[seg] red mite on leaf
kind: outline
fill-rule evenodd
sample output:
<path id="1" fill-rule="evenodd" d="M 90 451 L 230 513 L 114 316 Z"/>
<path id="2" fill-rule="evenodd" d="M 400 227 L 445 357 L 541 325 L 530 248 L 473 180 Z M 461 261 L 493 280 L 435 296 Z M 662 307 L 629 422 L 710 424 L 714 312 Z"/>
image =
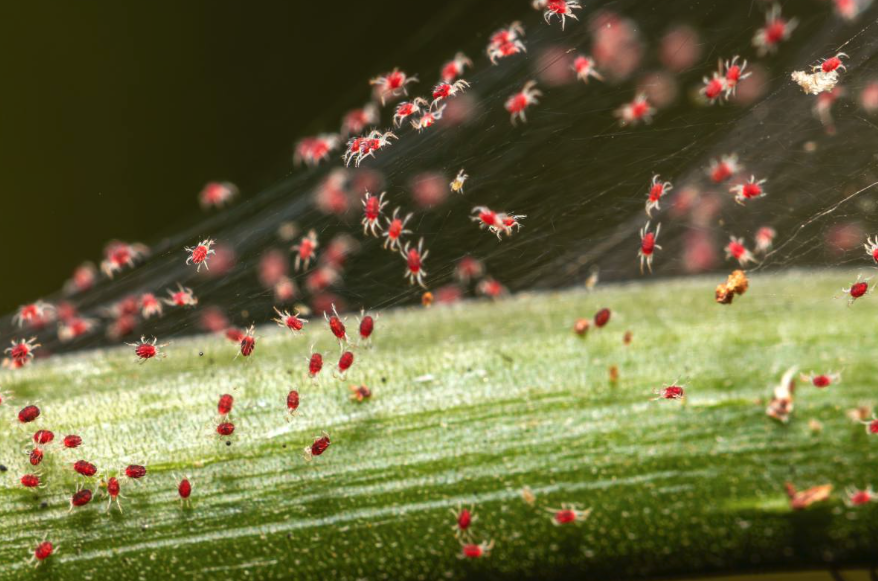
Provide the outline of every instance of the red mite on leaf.
<path id="1" fill-rule="evenodd" d="M 493 540 L 489 542 L 483 542 L 479 544 L 462 544 L 462 550 L 460 558 L 476 559 L 478 558 L 487 557 L 494 546 Z"/>
<path id="2" fill-rule="evenodd" d="M 310 461 L 315 456 L 320 456 L 327 450 L 331 443 L 329 435 L 324 431 L 321 436 L 315 439 L 311 445 L 304 448 L 304 455 L 305 459 Z"/>
<path id="3" fill-rule="evenodd" d="M 299 397 L 299 393 L 295 390 L 291 390 L 288 394 L 286 400 L 287 409 L 289 414 L 292 415 L 296 412 L 299 406 L 300 401 Z"/>
<path id="4" fill-rule="evenodd" d="M 73 464 L 73 469 L 78 473 L 84 476 L 88 477 L 92 477 L 97 473 L 97 469 L 95 465 L 83 460 L 79 460 Z"/>
<path id="5" fill-rule="evenodd" d="M 29 423 L 37 419 L 40 415 L 40 410 L 37 406 L 33 405 L 29 405 L 21 409 L 18 414 L 18 418 L 19 422 L 24 423 Z"/>
<path id="6" fill-rule="evenodd" d="M 585 521 L 591 513 L 592 509 L 581 510 L 577 510 L 575 506 L 571 504 L 562 504 L 561 509 L 555 509 L 547 508 L 546 510 L 552 514 L 552 523 L 557 526 Z"/>
<path id="7" fill-rule="evenodd" d="M 221 436 L 230 436 L 234 433 L 235 429 L 235 425 L 230 422 L 224 422 L 217 425 L 216 429 L 216 433 Z"/>
<path id="8" fill-rule="evenodd" d="M 35 474 L 26 474 L 20 478 L 21 485 L 27 488 L 35 488 L 40 486 L 41 482 L 39 476 Z"/>
<path id="9" fill-rule="evenodd" d="M 249 357 L 255 349 L 257 339 L 254 334 L 255 332 L 255 326 L 252 324 L 240 341 L 240 354 L 245 357 Z"/>
<path id="10" fill-rule="evenodd" d="M 34 358 L 33 351 L 42 345 L 33 342 L 37 339 L 34 337 L 29 339 L 17 341 L 13 340 L 11 342 L 12 346 L 6 349 L 4 353 L 8 353 L 12 361 L 20 366 L 24 365 Z"/>
<path id="11" fill-rule="evenodd" d="M 310 378 L 314 379 L 319 374 L 322 369 L 323 365 L 323 356 L 319 353 L 313 353 L 310 358 L 308 366 Z"/>
<path id="12" fill-rule="evenodd" d="M 660 388 L 656 388 L 653 393 L 657 396 L 653 400 L 663 399 L 674 400 L 680 400 L 684 398 L 684 387 L 674 384 L 669 386 L 664 386 Z"/>
<path id="13" fill-rule="evenodd" d="M 82 489 L 75 492 L 71 499 L 71 510 L 75 507 L 80 507 L 85 505 L 89 503 L 92 499 L 92 491 L 88 489 Z"/>
<path id="14" fill-rule="evenodd" d="M 338 369 L 339 373 L 343 375 L 352 365 L 354 361 L 354 354 L 349 351 L 345 351 L 341 356 L 338 362 Z"/>
<path id="15" fill-rule="evenodd" d="M 128 465 L 125 469 L 125 474 L 128 478 L 135 479 L 139 479 L 146 475 L 147 471 L 146 467 L 139 465 Z"/>
<path id="16" fill-rule="evenodd" d="M 219 415 L 225 416 L 229 414 L 232 410 L 234 402 L 234 397 L 230 394 L 222 394 L 218 402 L 218 411 Z"/>
<path id="17" fill-rule="evenodd" d="M 340 319 L 335 306 L 333 303 L 332 308 L 333 315 L 331 316 L 324 312 L 324 316 L 333 335 L 338 339 L 339 343 L 347 341 L 346 328 L 343 321 Z"/>
<path id="18" fill-rule="evenodd" d="M 34 466 L 38 465 L 42 462 L 44 455 L 43 451 L 39 448 L 34 448 L 29 455 L 29 463 Z"/>
<path id="19" fill-rule="evenodd" d="M 185 506 L 186 505 L 191 505 L 191 501 L 190 498 L 192 490 L 192 484 L 188 478 L 183 478 L 178 485 L 178 494 Z"/>
<path id="20" fill-rule="evenodd" d="M 455 525 L 452 527 L 457 537 L 462 538 L 470 534 L 469 528 L 477 518 L 473 511 L 472 507 L 466 508 L 459 506 L 457 510 L 451 509 L 452 514 L 455 516 Z"/>
<path id="21" fill-rule="evenodd" d="M 115 502 L 121 513 L 122 511 L 121 505 L 119 500 L 120 496 L 120 483 L 116 477 L 110 477 L 106 483 L 107 493 L 109 498 L 107 508 L 109 511 L 113 502 Z"/>
<path id="22" fill-rule="evenodd" d="M 63 442 L 64 447 L 71 449 L 76 448 L 80 446 L 82 442 L 82 438 L 77 435 L 68 435 L 64 437 Z"/>
<path id="23" fill-rule="evenodd" d="M 52 555 L 54 548 L 51 542 L 43 541 L 35 548 L 34 553 L 34 558 L 38 563 L 44 561 Z"/>
<path id="24" fill-rule="evenodd" d="M 278 326 L 286 328 L 295 333 L 296 332 L 302 331 L 304 324 L 308 322 L 308 321 L 299 317 L 299 312 L 295 310 L 295 314 L 290 314 L 289 311 L 282 311 L 275 307 L 274 309 L 278 316 L 278 317 L 272 320 L 278 324 Z"/>
<path id="25" fill-rule="evenodd" d="M 44 445 L 49 443 L 54 440 L 54 433 L 48 430 L 39 430 L 33 434 L 33 441 L 38 444 Z"/>
<path id="26" fill-rule="evenodd" d="M 216 254 L 216 251 L 211 248 L 215 242 L 211 239 L 205 239 L 197 244 L 195 247 L 186 247 L 185 251 L 190 254 L 186 261 L 186 264 L 192 264 L 197 266 L 197 272 L 200 272 L 201 265 L 202 266 L 209 270 L 207 260 L 210 255 Z"/>
<path id="27" fill-rule="evenodd" d="M 602 308 L 595 314 L 594 318 L 594 322 L 596 326 L 600 328 L 606 325 L 609 321 L 611 317 L 611 313 L 610 309 L 606 308 Z"/>
<path id="28" fill-rule="evenodd" d="M 135 348 L 135 354 L 141 362 L 145 361 L 149 359 L 158 358 L 160 359 L 165 357 L 165 354 L 160 349 L 168 345 L 166 344 L 157 345 L 157 340 L 154 336 L 151 340 L 147 340 L 143 335 L 138 343 L 129 343 L 128 345 Z"/>

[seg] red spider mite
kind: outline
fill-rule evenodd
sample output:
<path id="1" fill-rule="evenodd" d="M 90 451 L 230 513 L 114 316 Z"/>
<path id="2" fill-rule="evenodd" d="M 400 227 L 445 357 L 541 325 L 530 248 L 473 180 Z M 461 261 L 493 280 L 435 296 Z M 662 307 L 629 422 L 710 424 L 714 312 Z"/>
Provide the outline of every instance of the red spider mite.
<path id="1" fill-rule="evenodd" d="M 321 436 L 315 439 L 311 445 L 304 448 L 304 455 L 306 460 L 310 460 L 315 456 L 320 456 L 327 450 L 331 443 L 329 435 L 324 431 Z"/>
<path id="2" fill-rule="evenodd" d="M 234 433 L 235 429 L 235 425 L 230 422 L 223 422 L 218 424 L 216 428 L 216 433 L 220 436 L 230 436 Z"/>
<path id="3" fill-rule="evenodd" d="M 659 173 L 653 176 L 647 195 L 648 197 L 646 204 L 646 213 L 651 219 L 651 213 L 654 208 L 660 210 L 659 204 L 661 199 L 674 188 L 670 181 L 661 182 Z"/>
<path id="4" fill-rule="evenodd" d="M 135 354 L 141 362 L 155 358 L 161 359 L 165 357 L 165 354 L 160 349 L 168 345 L 166 344 L 157 345 L 157 340 L 154 336 L 151 340 L 147 340 L 143 335 L 138 343 L 128 343 L 127 345 L 134 347 Z"/>
<path id="5" fill-rule="evenodd" d="M 377 106 L 373 103 L 368 103 L 362 108 L 349 111 L 344 117 L 342 123 L 342 133 L 345 137 L 349 135 L 361 133 L 368 126 L 377 124 L 379 120 L 379 111 Z"/>
<path id="6" fill-rule="evenodd" d="M 423 238 L 421 238 L 417 247 L 411 247 L 407 241 L 405 247 L 399 251 L 406 262 L 406 272 L 404 277 L 409 279 L 411 285 L 418 284 L 423 288 L 427 289 L 424 279 L 427 274 L 423 267 L 423 264 L 429 254 L 429 250 L 423 251 Z"/>
<path id="7" fill-rule="evenodd" d="M 315 256 L 318 245 L 316 230 L 310 230 L 307 236 L 303 237 L 297 245 L 292 246 L 291 250 L 297 253 L 294 264 L 297 272 L 302 268 L 307 269 Z"/>
<path id="8" fill-rule="evenodd" d="M 289 414 L 292 415 L 298 410 L 300 403 L 300 397 L 298 391 L 292 389 L 288 394 L 286 400 L 287 409 Z"/>
<path id="9" fill-rule="evenodd" d="M 872 491 L 871 487 L 861 490 L 851 487 L 846 490 L 847 497 L 845 501 L 847 505 L 852 507 L 861 506 L 870 502 L 878 501 L 878 496 Z"/>
<path id="10" fill-rule="evenodd" d="M 54 307 L 51 305 L 42 301 L 37 302 L 19 307 L 17 314 L 13 317 L 12 321 L 20 328 L 25 324 L 36 325 L 46 322 L 49 317 L 53 315 Z"/>
<path id="11" fill-rule="evenodd" d="M 431 104 L 431 108 L 437 105 L 443 100 L 447 99 L 465 91 L 471 85 L 466 81 L 462 79 L 452 82 L 442 82 L 438 84 L 433 88 L 432 93 L 433 100 Z"/>
<path id="12" fill-rule="evenodd" d="M 524 37 L 524 29 L 520 22 L 515 21 L 506 28 L 501 29 L 492 34 L 486 52 L 492 64 L 497 64 L 498 59 L 507 57 L 521 53 L 526 52 L 526 48 L 520 37 Z"/>
<path id="13" fill-rule="evenodd" d="M 37 430 L 33 436 L 33 440 L 35 443 L 44 445 L 49 443 L 53 441 L 55 437 L 53 432 L 46 430 Z"/>
<path id="14" fill-rule="evenodd" d="M 331 317 L 324 311 L 324 316 L 332 333 L 340 342 L 347 341 L 346 329 L 344 323 L 338 315 L 335 305 L 333 303 L 332 308 L 333 315 Z"/>
<path id="15" fill-rule="evenodd" d="M 740 56 L 736 55 L 730 60 L 724 63 L 725 70 L 724 77 L 726 88 L 726 98 L 735 94 L 738 83 L 751 75 L 751 73 L 744 73 L 747 66 L 747 61 L 745 60 L 740 64 L 737 62 Z"/>
<path id="16" fill-rule="evenodd" d="M 505 108 L 511 115 L 511 122 L 514 127 L 516 124 L 516 120 L 519 119 L 523 122 L 526 122 L 525 110 L 530 106 L 538 104 L 538 97 L 542 96 L 541 92 L 535 88 L 538 83 L 533 80 L 529 80 L 524 86 L 520 92 L 514 94 L 508 98 L 505 104 Z"/>
<path id="17" fill-rule="evenodd" d="M 766 24 L 755 33 L 752 43 L 760 56 L 775 52 L 779 44 L 783 41 L 787 40 L 797 25 L 796 19 L 786 20 L 781 16 L 781 8 L 779 4 L 774 4 L 766 13 Z"/>
<path id="18" fill-rule="evenodd" d="M 20 481 L 21 485 L 27 488 L 35 488 L 40 486 L 41 482 L 39 476 L 35 474 L 26 474 L 21 477 Z"/>
<path id="19" fill-rule="evenodd" d="M 295 314 L 291 314 L 287 311 L 282 311 L 275 307 L 274 310 L 278 316 L 278 317 L 272 320 L 278 324 L 278 326 L 286 328 L 293 332 L 297 332 L 302 331 L 304 324 L 308 322 L 307 320 L 300 317 L 298 312 L 296 309 Z"/>
<path id="20" fill-rule="evenodd" d="M 663 399 L 672 400 L 680 400 L 684 398 L 684 387 L 675 384 L 668 386 L 664 386 L 660 388 L 656 388 L 653 393 L 657 396 L 653 400 Z"/>
<path id="21" fill-rule="evenodd" d="M 371 315 L 365 315 L 365 310 L 361 310 L 361 317 L 359 325 L 359 334 L 362 341 L 365 342 L 369 342 L 374 331 L 375 321 Z"/>
<path id="22" fill-rule="evenodd" d="M 586 335 L 590 326 L 589 320 L 584 318 L 576 319 L 573 330 L 576 334 L 581 337 Z"/>
<path id="23" fill-rule="evenodd" d="M 712 77 L 703 77 L 704 86 L 699 92 L 707 99 L 710 104 L 720 101 L 727 95 L 728 88 L 725 77 L 721 76 L 719 72 L 714 72 Z"/>
<path id="24" fill-rule="evenodd" d="M 322 134 L 312 137 L 307 137 L 300 140 L 296 145 L 293 159 L 294 165 L 297 166 L 303 162 L 307 165 L 312 167 L 329 158 L 329 154 L 340 145 L 340 136 L 333 134 Z"/>
<path id="25" fill-rule="evenodd" d="M 221 207 L 225 205 L 238 195 L 239 191 L 235 184 L 228 182 L 209 182 L 204 187 L 199 194 L 199 202 L 203 209 L 207 209 L 213 207 Z"/>
<path id="26" fill-rule="evenodd" d="M 234 401 L 234 397 L 230 394 L 224 394 L 220 396 L 217 407 L 219 415 L 225 416 L 231 413 L 233 407 Z"/>
<path id="27" fill-rule="evenodd" d="M 820 71 L 824 73 L 830 73 L 839 70 L 847 71 L 841 60 L 843 58 L 849 58 L 845 53 L 840 52 L 834 56 L 824 60 L 820 65 L 813 67 L 814 71 Z"/>
<path id="28" fill-rule="evenodd" d="M 53 552 L 54 548 L 51 542 L 43 541 L 37 545 L 34 551 L 34 559 L 39 562 L 43 561 L 51 556 Z"/>
<path id="29" fill-rule="evenodd" d="M 193 247 L 185 247 L 185 250 L 189 255 L 186 261 L 187 265 L 192 264 L 197 266 L 197 272 L 200 272 L 200 268 L 203 266 L 209 270 L 207 260 L 209 256 L 217 253 L 211 248 L 216 242 L 210 238 L 203 240 Z"/>
<path id="30" fill-rule="evenodd" d="M 725 249 L 727 259 L 735 258 L 741 266 L 745 266 L 750 262 L 755 262 L 755 259 L 750 251 L 745 246 L 742 238 L 737 238 L 732 236 Z"/>
<path id="31" fill-rule="evenodd" d="M 602 76 L 595 68 L 595 64 L 594 59 L 590 56 L 579 55 L 575 58 L 572 66 L 574 71 L 576 72 L 577 79 L 585 83 L 588 83 L 589 78 L 592 77 L 600 81 L 605 80 Z"/>
<path id="32" fill-rule="evenodd" d="M 652 265 L 655 249 L 662 249 L 662 247 L 656 243 L 660 230 L 661 224 L 657 225 L 655 232 L 649 232 L 650 222 L 647 222 L 645 226 L 640 231 L 641 243 L 638 255 L 640 259 L 640 270 L 643 275 L 645 263 L 650 272 L 652 272 Z"/>
<path id="33" fill-rule="evenodd" d="M 754 237 L 757 252 L 764 254 L 768 252 L 772 247 L 774 239 L 777 233 L 774 229 L 768 226 L 764 226 L 759 228 L 759 229 Z"/>
<path id="34" fill-rule="evenodd" d="M 412 127 L 420 133 L 421 131 L 434 125 L 436 121 L 441 119 L 445 109 L 445 105 L 443 104 L 434 110 L 430 110 L 426 112 L 418 119 L 411 122 Z"/>
<path id="35" fill-rule="evenodd" d="M 240 344 L 244 337 L 244 331 L 236 328 L 231 327 L 225 330 L 225 334 L 226 338 L 235 343 L 239 343 Z"/>
<path id="36" fill-rule="evenodd" d="M 479 544 L 462 544 L 462 551 L 460 557 L 463 558 L 475 559 L 485 557 L 489 555 L 494 546 L 494 542 L 493 540 L 489 542 L 483 542 Z"/>
<path id="37" fill-rule="evenodd" d="M 312 379 L 318 375 L 322 369 L 323 365 L 323 356 L 319 353 L 312 353 L 309 359 L 308 366 L 309 374 Z"/>
<path id="38" fill-rule="evenodd" d="M 423 97 L 417 97 L 410 101 L 404 101 L 397 105 L 393 119 L 393 125 L 396 127 L 401 127 L 403 121 L 410 116 L 420 113 L 422 109 L 428 107 L 428 102 Z"/>
<path id="39" fill-rule="evenodd" d="M 179 497 L 180 497 L 184 504 L 191 504 L 190 498 L 192 491 L 192 484 L 188 478 L 184 478 L 180 480 L 177 488 Z"/>
<path id="40" fill-rule="evenodd" d="M 406 229 L 406 225 L 413 215 L 411 212 L 403 218 L 398 217 L 400 209 L 398 206 L 394 211 L 392 217 L 387 219 L 388 224 L 387 229 L 382 235 L 385 237 L 384 248 L 395 251 L 401 248 L 402 241 L 402 237 L 413 232 Z"/>
<path id="41" fill-rule="evenodd" d="M 585 521 L 591 513 L 592 509 L 578 510 L 573 504 L 562 504 L 560 509 L 547 508 L 546 510 L 550 513 L 553 525 L 558 526 Z"/>
<path id="42" fill-rule="evenodd" d="M 107 480 L 106 485 L 107 493 L 109 498 L 107 508 L 108 511 L 111 507 L 113 502 L 115 502 L 121 513 L 122 511 L 120 500 L 120 483 L 116 477 L 111 477 Z"/>
<path id="43" fill-rule="evenodd" d="M 611 313 L 610 309 L 606 308 L 602 308 L 595 314 L 594 318 L 594 322 L 596 326 L 600 328 L 606 325 L 609 321 L 611 317 Z"/>
<path id="44" fill-rule="evenodd" d="M 618 118 L 621 126 L 636 125 L 642 121 L 647 124 L 651 123 L 655 111 L 644 94 L 637 94 L 632 102 L 626 104 L 614 111 L 614 115 Z"/>
<path id="45" fill-rule="evenodd" d="M 140 298 L 141 311 L 142 315 L 145 319 L 148 319 L 155 315 L 160 316 L 162 315 L 162 306 L 160 301 L 151 293 L 144 293 Z"/>
<path id="46" fill-rule="evenodd" d="M 721 156 L 719 160 L 711 160 L 710 165 L 707 171 L 711 179 L 715 183 L 720 183 L 728 179 L 741 170 L 735 154 Z"/>
<path id="47" fill-rule="evenodd" d="M 867 239 L 867 242 L 864 247 L 868 255 L 878 264 L 878 236 Z"/>
<path id="48" fill-rule="evenodd" d="M 477 519 L 472 507 L 466 508 L 459 505 L 457 509 L 450 509 L 455 518 L 455 525 L 452 527 L 458 537 L 461 537 L 469 534 L 469 528 Z"/>
<path id="49" fill-rule="evenodd" d="M 240 342 L 240 354 L 245 357 L 250 357 L 255 349 L 257 339 L 254 334 L 255 332 L 255 326 L 251 325 L 242 338 Z"/>
<path id="50" fill-rule="evenodd" d="M 854 301 L 864 296 L 870 292 L 869 284 L 868 284 L 871 277 L 861 281 L 863 275 L 858 275 L 857 279 L 848 289 L 842 289 L 842 292 L 849 295 L 849 306 L 853 304 Z"/>
<path id="51" fill-rule="evenodd" d="M 39 465 L 42 461 L 44 457 L 44 454 L 41 448 L 34 448 L 29 454 L 29 461 L 31 465 L 35 466 Z"/>
<path id="52" fill-rule="evenodd" d="M 92 499 L 92 491 L 88 489 L 81 489 L 74 493 L 71 499 L 71 510 L 75 507 L 80 507 L 85 505 L 89 503 Z"/>
<path id="53" fill-rule="evenodd" d="M 24 423 L 29 423 L 35 420 L 39 417 L 41 412 L 39 408 L 35 405 L 28 405 L 20 410 L 18 414 L 18 418 L 19 422 Z"/>
<path id="54" fill-rule="evenodd" d="M 83 460 L 79 460 L 74 463 L 73 466 L 74 471 L 84 476 L 88 477 L 92 477 L 97 473 L 97 469 L 95 465 Z"/>
<path id="55" fill-rule="evenodd" d="M 141 244 L 130 244 L 123 242 L 114 240 L 107 244 L 104 250 L 105 258 L 101 263 L 101 269 L 108 278 L 113 278 L 114 274 L 126 267 L 133 267 L 136 261 L 148 253 L 148 248 Z"/>
<path id="56" fill-rule="evenodd" d="M 352 365 L 354 361 L 354 354 L 349 351 L 345 351 L 340 357 L 338 364 L 338 370 L 340 374 L 344 374 Z"/>
<path id="57" fill-rule="evenodd" d="M 198 300 L 195 296 L 191 288 L 184 287 L 179 283 L 177 283 L 177 290 L 167 289 L 168 297 L 163 299 L 164 303 L 170 306 L 191 307 L 198 304 Z"/>
<path id="58" fill-rule="evenodd" d="M 371 398 L 372 394 L 371 390 L 367 386 L 363 385 L 358 386 L 350 385 L 349 388 L 351 392 L 351 398 L 361 403 L 366 400 Z"/>
<path id="59" fill-rule="evenodd" d="M 384 200 L 386 192 L 382 192 L 379 197 L 372 196 L 367 190 L 362 201 L 364 209 L 364 215 L 361 221 L 363 225 L 363 232 L 366 236 L 370 231 L 373 237 L 378 237 L 379 235 L 376 231 L 380 232 L 382 228 L 380 222 L 382 215 L 382 211 L 387 204 Z"/>
<path id="60" fill-rule="evenodd" d="M 82 438 L 77 435 L 68 435 L 64 437 L 62 442 L 65 448 L 71 449 L 76 448 L 80 446 L 82 442 Z"/>
<path id="61" fill-rule="evenodd" d="M 440 76 L 444 82 L 448 83 L 452 82 L 463 74 L 465 67 L 472 67 L 473 65 L 472 61 L 462 52 L 458 52 L 452 60 L 443 65 Z"/>
<path id="62" fill-rule="evenodd" d="M 139 479 L 146 475 L 147 471 L 146 467 L 141 465 L 135 465 L 131 464 L 133 465 L 128 465 L 125 469 L 125 474 L 128 478 L 133 479 Z"/>
<path id="63" fill-rule="evenodd" d="M 34 337 L 26 340 L 11 340 L 12 346 L 6 349 L 4 353 L 8 353 L 13 362 L 23 365 L 24 364 L 34 357 L 33 351 L 42 345 L 33 342 L 37 339 Z"/>
<path id="64" fill-rule="evenodd" d="M 573 10 L 581 9 L 581 5 L 577 2 L 573 0 L 535 0 L 534 5 L 544 9 L 543 15 L 547 24 L 551 24 L 551 17 L 556 16 L 560 19 L 562 31 L 564 30 L 566 22 L 566 18 L 570 18 L 578 21 L 578 18 L 573 14 Z"/>
<path id="65" fill-rule="evenodd" d="M 840 374 L 836 373 L 818 374 L 811 373 L 807 375 L 803 374 L 800 376 L 801 380 L 811 383 L 814 386 L 821 389 L 825 388 L 840 382 L 841 378 Z"/>
<path id="66" fill-rule="evenodd" d="M 730 189 L 731 193 L 735 194 L 735 201 L 742 206 L 748 200 L 763 197 L 767 195 L 761 186 L 768 180 L 762 179 L 757 181 L 755 177 L 751 175 L 750 180 L 747 182 L 735 186 Z"/>
<path id="67" fill-rule="evenodd" d="M 350 139 L 346 145 L 346 152 L 342 157 L 346 167 L 350 165 L 351 161 L 355 161 L 355 166 L 358 167 L 363 160 L 368 157 L 375 157 L 375 153 L 390 144 L 390 139 L 399 139 L 393 132 L 386 132 L 382 133 L 377 130 L 373 130 L 367 136 L 363 136 Z"/>
<path id="68" fill-rule="evenodd" d="M 407 85 L 414 82 L 418 82 L 417 76 L 410 76 L 396 68 L 388 74 L 374 78 L 369 83 L 378 89 L 382 105 L 384 105 L 387 99 L 403 95 L 407 95 Z"/>

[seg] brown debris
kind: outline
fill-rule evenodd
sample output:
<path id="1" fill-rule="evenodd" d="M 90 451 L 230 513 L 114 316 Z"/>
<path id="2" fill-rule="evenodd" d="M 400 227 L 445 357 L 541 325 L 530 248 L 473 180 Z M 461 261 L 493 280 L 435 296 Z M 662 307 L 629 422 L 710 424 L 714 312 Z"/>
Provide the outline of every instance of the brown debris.
<path id="1" fill-rule="evenodd" d="M 717 286 L 715 292 L 715 299 L 718 304 L 731 304 L 735 294 L 742 295 L 749 289 L 749 282 L 745 273 L 741 270 L 735 270 L 729 276 L 726 282 Z"/>

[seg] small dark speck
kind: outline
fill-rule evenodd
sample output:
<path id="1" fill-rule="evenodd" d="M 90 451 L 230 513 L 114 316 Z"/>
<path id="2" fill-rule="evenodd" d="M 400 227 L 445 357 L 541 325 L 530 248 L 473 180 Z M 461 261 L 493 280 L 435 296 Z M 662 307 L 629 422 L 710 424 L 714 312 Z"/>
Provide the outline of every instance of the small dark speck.
<path id="1" fill-rule="evenodd" d="M 204 354 L 203 351 L 199 351 L 199 357 L 203 357 Z"/>
<path id="2" fill-rule="evenodd" d="M 286 443 L 285 445 L 284 443 L 282 446 L 283 449 L 286 449 L 287 447 Z"/>
<path id="3" fill-rule="evenodd" d="M 290 539 L 292 538 L 292 534 L 288 532 L 286 536 L 289 540 Z"/>
<path id="4" fill-rule="evenodd" d="M 226 441 L 226 445 L 229 446 L 231 446 L 232 442 L 231 444 L 231 441 Z"/>
<path id="5" fill-rule="evenodd" d="M 48 507 L 48 502 L 44 501 L 43 500 L 40 504 L 40 508 L 42 508 L 44 509 Z"/>
<path id="6" fill-rule="evenodd" d="M 382 383 L 386 383 L 386 377 L 381 377 L 381 381 Z"/>
<path id="7" fill-rule="evenodd" d="M 0 472 L 5 472 L 9 469 L 4 465 L 0 464 Z"/>
<path id="8" fill-rule="evenodd" d="M 141 526 L 141 531 L 146 531 L 149 529 L 149 525 L 148 524 L 144 524 L 142 525 Z"/>
<path id="9" fill-rule="evenodd" d="M 472 372 L 472 368 L 467 368 L 466 371 L 468 373 Z"/>

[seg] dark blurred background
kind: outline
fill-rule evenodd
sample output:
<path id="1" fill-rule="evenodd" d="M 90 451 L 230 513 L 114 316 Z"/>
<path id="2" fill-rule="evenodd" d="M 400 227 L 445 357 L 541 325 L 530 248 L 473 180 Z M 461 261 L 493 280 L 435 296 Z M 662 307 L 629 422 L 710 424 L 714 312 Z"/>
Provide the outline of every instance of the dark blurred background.
<path id="1" fill-rule="evenodd" d="M 148 243 L 199 218 L 197 193 L 208 180 L 234 181 L 246 197 L 292 173 L 291 155 L 294 139 L 313 132 L 336 131 L 341 113 L 367 100 L 366 80 L 395 66 L 435 69 L 464 43 L 529 10 L 526 4 L 498 0 L 426 2 L 338 0 L 331 3 L 206 1 L 129 3 L 103 1 L 6 3 L 0 9 L 0 55 L 4 86 L 0 116 L 0 245 L 5 251 L 0 313 L 57 290 L 77 265 L 87 259 L 99 261 L 104 244 L 111 238 Z"/>

